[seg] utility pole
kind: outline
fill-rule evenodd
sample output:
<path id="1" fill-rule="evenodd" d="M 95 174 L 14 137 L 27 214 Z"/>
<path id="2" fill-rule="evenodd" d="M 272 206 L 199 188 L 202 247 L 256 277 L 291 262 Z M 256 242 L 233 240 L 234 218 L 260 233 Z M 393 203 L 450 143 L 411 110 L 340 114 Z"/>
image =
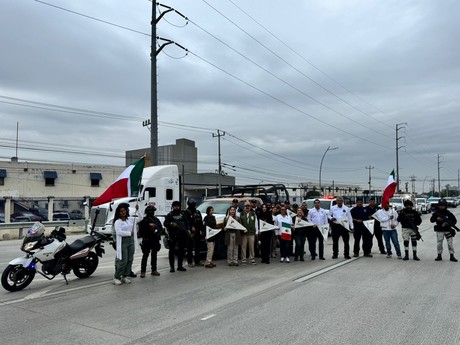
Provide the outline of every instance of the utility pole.
<path id="1" fill-rule="evenodd" d="M 397 189 L 399 192 L 399 185 L 400 181 L 399 176 L 399 149 L 405 146 L 399 146 L 399 139 L 404 138 L 399 136 L 399 130 L 405 128 L 405 127 L 401 125 L 407 125 L 406 121 L 405 123 L 402 123 L 396 124 L 396 175 Z"/>
<path id="2" fill-rule="evenodd" d="M 224 136 L 225 136 L 225 131 L 220 131 L 222 130 L 217 129 L 217 134 L 212 133 L 212 138 L 217 137 L 218 139 L 218 177 L 219 193 L 219 197 L 222 193 L 222 186 L 221 181 L 222 171 L 221 152 L 221 137 Z"/>
<path id="3" fill-rule="evenodd" d="M 171 7 L 152 1 L 151 37 L 151 50 L 150 54 L 151 62 L 151 114 L 150 123 L 145 123 L 142 125 L 146 126 L 150 125 L 150 143 L 151 165 L 154 166 L 158 165 L 158 108 L 157 85 L 157 59 L 156 57 L 165 46 L 170 44 L 174 44 L 187 51 L 185 48 L 173 41 L 167 39 L 163 39 L 157 36 L 156 26 L 163 16 L 168 13 L 173 11 L 185 19 L 186 17 Z M 157 6 L 164 8 L 166 8 L 166 10 L 162 12 L 158 18 L 156 16 L 156 12 Z M 157 50 L 156 48 L 157 38 L 167 42 L 161 45 Z"/>
<path id="4" fill-rule="evenodd" d="M 438 185 L 439 197 L 441 197 L 441 188 L 440 171 L 440 154 L 438 154 L 438 181 Z"/>
<path id="5" fill-rule="evenodd" d="M 415 194 L 415 188 L 416 176 L 412 175 L 411 177 L 410 175 L 411 187 L 411 191 L 412 197 L 415 201 L 416 192 Z"/>
<path id="6" fill-rule="evenodd" d="M 150 144 L 151 166 L 155 166 L 158 165 L 158 112 L 157 101 L 158 103 L 157 94 L 157 80 L 156 37 L 156 26 L 157 22 L 156 15 L 156 2 L 152 2 L 151 36 L 151 55 L 150 53 L 151 61 L 151 114 L 150 123 L 151 127 L 150 134 Z"/>
<path id="7" fill-rule="evenodd" d="M 369 166 L 365 168 L 369 170 L 369 182 L 368 180 L 369 190 L 368 197 L 372 196 L 371 195 L 371 170 L 375 168 L 373 166 Z"/>

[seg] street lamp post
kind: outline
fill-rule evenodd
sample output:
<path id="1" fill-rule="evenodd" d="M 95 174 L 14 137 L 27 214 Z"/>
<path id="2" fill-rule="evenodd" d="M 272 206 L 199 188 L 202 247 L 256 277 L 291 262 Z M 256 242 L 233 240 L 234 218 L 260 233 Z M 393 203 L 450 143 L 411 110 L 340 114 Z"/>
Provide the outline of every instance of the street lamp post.
<path id="1" fill-rule="evenodd" d="M 323 155 L 320 163 L 319 176 L 319 190 L 321 194 L 321 186 L 322 188 L 321 182 L 321 178 L 322 166 L 324 158 L 328 151 L 330 151 L 338 149 L 338 147 L 334 147 L 332 148 L 329 146 L 326 150 Z"/>

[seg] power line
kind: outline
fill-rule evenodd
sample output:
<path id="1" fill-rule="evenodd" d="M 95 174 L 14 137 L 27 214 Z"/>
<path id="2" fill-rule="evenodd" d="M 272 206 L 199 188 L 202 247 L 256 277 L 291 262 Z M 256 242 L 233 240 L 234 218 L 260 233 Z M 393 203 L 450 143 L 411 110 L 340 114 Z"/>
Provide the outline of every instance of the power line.
<path id="1" fill-rule="evenodd" d="M 371 127 L 365 125 L 361 122 L 357 121 L 346 115 L 336 110 L 317 99 L 311 96 L 293 85 L 275 74 L 268 69 L 262 66 L 242 53 L 232 47 L 228 44 L 193 21 L 191 19 L 190 22 L 211 36 L 230 49 L 265 72 L 278 80 L 284 84 L 298 92 L 309 99 L 315 102 L 337 114 L 371 131 L 388 138 L 392 139 L 391 137 L 384 134 L 380 131 L 375 130 Z M 269 50 L 274 54 L 296 70 L 296 71 L 302 74 L 304 73 L 299 70 L 291 65 L 274 52 Z M 205 2 L 207 1 L 201 0 Z M 308 77 L 308 75 L 307 78 L 312 79 Z"/>
<path id="2" fill-rule="evenodd" d="M 128 27 L 116 24 L 115 23 L 104 20 L 94 17 L 78 12 L 71 10 L 52 4 L 39 0 L 35 0 L 36 2 L 64 11 L 80 16 L 109 25 L 116 27 L 133 32 L 150 37 L 152 36 L 148 33 L 142 32 Z"/>

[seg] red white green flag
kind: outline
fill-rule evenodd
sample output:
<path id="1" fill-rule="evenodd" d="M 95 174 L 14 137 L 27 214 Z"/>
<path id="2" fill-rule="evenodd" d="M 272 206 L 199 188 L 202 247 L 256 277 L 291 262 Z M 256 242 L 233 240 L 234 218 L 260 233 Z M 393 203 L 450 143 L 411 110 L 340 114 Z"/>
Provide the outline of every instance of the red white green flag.
<path id="1" fill-rule="evenodd" d="M 397 185 L 397 183 L 395 180 L 395 174 L 393 169 L 388 179 L 386 187 L 383 193 L 382 200 L 382 207 L 383 207 L 388 204 L 390 199 L 395 193 Z"/>
<path id="2" fill-rule="evenodd" d="M 286 240 L 291 240 L 291 224 L 283 222 L 281 224 L 281 229 L 280 227 L 281 232 L 280 237 L 281 235 L 281 239 Z"/>
<path id="3" fill-rule="evenodd" d="M 93 206 L 96 206 L 112 201 L 113 199 L 125 197 L 130 197 L 138 194 L 141 183 L 142 173 L 144 168 L 145 162 L 145 158 L 143 157 L 126 168 L 123 172 L 108 188 L 104 193 L 93 202 Z"/>

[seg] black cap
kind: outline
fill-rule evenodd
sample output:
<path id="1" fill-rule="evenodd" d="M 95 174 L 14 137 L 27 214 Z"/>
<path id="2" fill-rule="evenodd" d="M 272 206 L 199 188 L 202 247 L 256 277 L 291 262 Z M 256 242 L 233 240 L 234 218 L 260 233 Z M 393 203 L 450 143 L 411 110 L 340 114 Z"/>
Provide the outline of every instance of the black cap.
<path id="1" fill-rule="evenodd" d="M 179 206 L 180 208 L 181 204 L 180 201 L 173 201 L 172 203 L 172 207 Z"/>
<path id="2" fill-rule="evenodd" d="M 447 206 L 447 201 L 445 199 L 441 199 L 440 201 L 439 199 L 438 206 Z"/>
<path id="3" fill-rule="evenodd" d="M 403 204 L 405 205 L 403 206 L 413 206 L 413 204 L 411 200 L 405 200 Z"/>
<path id="4" fill-rule="evenodd" d="M 145 213 L 154 213 L 156 211 L 156 207 L 151 205 L 152 206 L 147 206 L 145 210 Z"/>

